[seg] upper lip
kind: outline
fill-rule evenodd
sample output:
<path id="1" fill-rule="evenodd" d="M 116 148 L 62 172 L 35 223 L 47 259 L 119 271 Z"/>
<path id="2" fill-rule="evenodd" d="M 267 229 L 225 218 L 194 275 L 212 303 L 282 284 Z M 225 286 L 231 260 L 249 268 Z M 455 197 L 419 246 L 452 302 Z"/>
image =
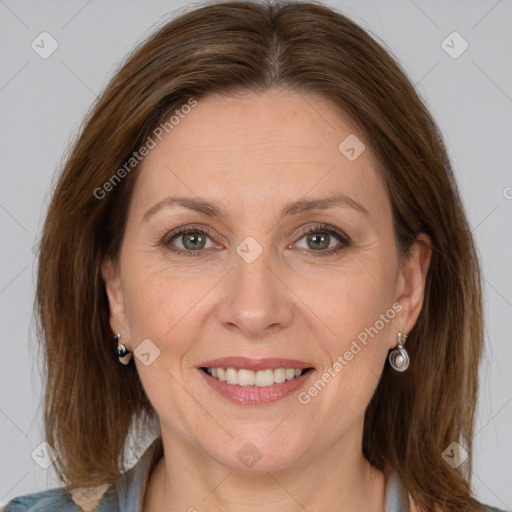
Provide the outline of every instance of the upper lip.
<path id="1" fill-rule="evenodd" d="M 233 357 L 217 358 L 203 362 L 198 366 L 201 368 L 209 367 L 210 368 L 224 368 L 247 369 L 255 371 L 268 369 L 287 368 L 300 369 L 313 368 L 313 365 L 307 362 L 292 359 L 278 358 L 270 358 L 252 359 L 241 356 L 235 356 Z"/>

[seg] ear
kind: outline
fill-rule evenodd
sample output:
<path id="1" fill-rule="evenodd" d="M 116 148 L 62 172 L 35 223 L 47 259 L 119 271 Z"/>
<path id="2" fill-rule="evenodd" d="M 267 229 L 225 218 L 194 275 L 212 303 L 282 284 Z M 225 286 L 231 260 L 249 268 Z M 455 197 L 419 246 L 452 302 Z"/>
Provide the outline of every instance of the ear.
<path id="1" fill-rule="evenodd" d="M 421 233 L 411 247 L 408 253 L 404 256 L 397 287 L 396 301 L 403 307 L 402 312 L 395 318 L 399 325 L 396 325 L 397 332 L 400 330 L 407 334 L 412 330 L 420 314 L 423 304 L 426 278 L 430 265 L 431 257 L 432 253 L 430 237 L 424 233 Z M 393 344 L 396 345 L 396 339 Z"/>
<path id="2" fill-rule="evenodd" d="M 120 272 L 118 266 L 108 255 L 102 262 L 101 267 L 101 272 L 103 280 L 105 284 L 106 291 L 109 304 L 109 319 L 112 332 L 121 334 L 121 340 L 129 340 L 129 333 L 127 328 L 128 324 L 125 310 L 124 297 L 122 289 Z M 121 342 L 126 345 L 125 341 Z"/>

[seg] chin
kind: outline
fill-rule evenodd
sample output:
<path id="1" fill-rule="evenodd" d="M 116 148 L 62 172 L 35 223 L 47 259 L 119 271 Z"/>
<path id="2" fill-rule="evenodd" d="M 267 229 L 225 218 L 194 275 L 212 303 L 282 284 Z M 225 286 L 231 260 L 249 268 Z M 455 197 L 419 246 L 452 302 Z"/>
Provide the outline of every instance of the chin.
<path id="1" fill-rule="evenodd" d="M 287 442 L 280 436 L 270 440 L 263 435 L 259 441 L 255 437 L 253 431 L 251 437 L 239 437 L 231 440 L 227 443 L 220 443 L 213 447 L 205 447 L 205 451 L 218 463 L 234 471 L 259 474 L 284 470 L 296 465 L 305 455 L 305 442 L 295 438 L 291 444 L 289 436 Z M 222 450 L 217 448 L 222 445 Z"/>

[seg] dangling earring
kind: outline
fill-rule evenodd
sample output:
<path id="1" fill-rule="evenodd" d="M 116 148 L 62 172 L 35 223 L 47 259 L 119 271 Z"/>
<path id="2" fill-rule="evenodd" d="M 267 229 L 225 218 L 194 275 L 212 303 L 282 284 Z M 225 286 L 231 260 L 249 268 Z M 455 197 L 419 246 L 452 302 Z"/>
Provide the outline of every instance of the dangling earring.
<path id="1" fill-rule="evenodd" d="M 120 334 L 118 333 L 113 336 L 114 354 L 123 365 L 128 365 L 132 357 L 132 353 L 127 349 L 125 345 L 119 343 L 120 338 Z"/>
<path id="2" fill-rule="evenodd" d="M 398 336 L 398 346 L 396 350 L 391 351 L 388 357 L 391 367 L 395 370 L 399 372 L 403 372 L 408 369 L 409 363 L 409 356 L 407 352 L 403 347 L 407 339 L 407 335 L 406 335 L 399 331 Z"/>

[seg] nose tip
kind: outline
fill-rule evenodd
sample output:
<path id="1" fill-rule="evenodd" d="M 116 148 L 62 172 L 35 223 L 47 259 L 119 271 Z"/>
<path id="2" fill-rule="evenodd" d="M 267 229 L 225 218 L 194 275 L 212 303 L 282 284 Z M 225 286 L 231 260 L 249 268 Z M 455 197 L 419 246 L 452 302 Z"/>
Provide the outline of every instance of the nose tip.
<path id="1" fill-rule="evenodd" d="M 240 315 L 236 321 L 226 322 L 226 326 L 241 333 L 248 338 L 251 339 L 263 338 L 279 330 L 279 323 L 275 322 L 268 324 L 263 316 L 243 317 Z"/>

